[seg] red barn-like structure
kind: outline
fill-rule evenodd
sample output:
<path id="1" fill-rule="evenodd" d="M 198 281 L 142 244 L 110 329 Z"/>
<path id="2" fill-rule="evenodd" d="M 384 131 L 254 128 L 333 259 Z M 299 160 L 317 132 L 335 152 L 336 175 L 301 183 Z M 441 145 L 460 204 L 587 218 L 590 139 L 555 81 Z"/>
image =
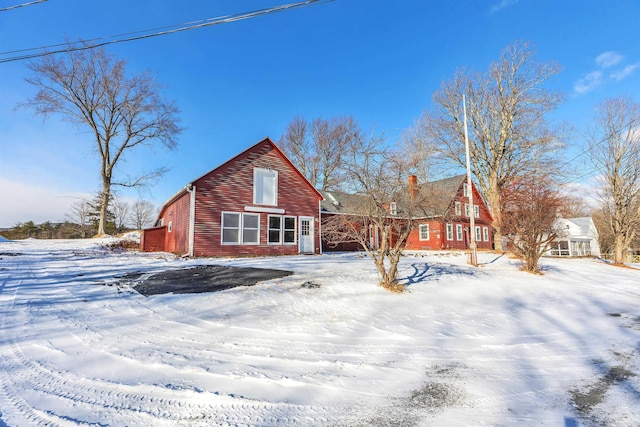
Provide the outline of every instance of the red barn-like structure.
<path id="1" fill-rule="evenodd" d="M 321 248 L 319 215 L 322 196 L 268 137 L 185 186 L 163 205 L 154 228 L 142 230 L 141 249 L 145 251 L 165 251 L 188 256 L 250 256 L 289 255 L 301 253 L 321 253 Z"/>

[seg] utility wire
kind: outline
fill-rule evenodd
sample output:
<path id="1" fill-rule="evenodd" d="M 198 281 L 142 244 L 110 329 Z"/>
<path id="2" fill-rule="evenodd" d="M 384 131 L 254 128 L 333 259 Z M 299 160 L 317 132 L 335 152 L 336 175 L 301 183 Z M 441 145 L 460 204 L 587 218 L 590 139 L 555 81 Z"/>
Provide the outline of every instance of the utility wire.
<path id="1" fill-rule="evenodd" d="M 23 7 L 29 6 L 48 1 L 49 0 L 37 0 L 25 3 L 7 7 L 3 8 L 0 8 L 0 12 L 2 12 L 11 10 Z"/>
<path id="2" fill-rule="evenodd" d="M 17 61 L 36 58 L 49 55 L 90 49 L 107 45 L 132 41 L 167 35 L 189 30 L 201 28 L 215 25 L 239 21 L 276 13 L 317 4 L 330 2 L 336 0 L 307 0 L 299 2 L 286 4 L 269 8 L 254 11 L 211 18 L 179 24 L 171 26 L 122 34 L 114 36 L 97 38 L 86 41 L 73 42 L 28 49 L 0 52 L 0 56 L 15 53 L 33 51 L 35 50 L 39 52 L 0 58 L 0 63 Z M 64 45 L 65 48 L 53 50 L 45 50 L 54 47 L 59 47 Z M 149 31 L 156 31 L 152 33 L 137 35 L 133 34 L 147 33 Z M 125 37 L 111 40 L 116 37 Z"/>

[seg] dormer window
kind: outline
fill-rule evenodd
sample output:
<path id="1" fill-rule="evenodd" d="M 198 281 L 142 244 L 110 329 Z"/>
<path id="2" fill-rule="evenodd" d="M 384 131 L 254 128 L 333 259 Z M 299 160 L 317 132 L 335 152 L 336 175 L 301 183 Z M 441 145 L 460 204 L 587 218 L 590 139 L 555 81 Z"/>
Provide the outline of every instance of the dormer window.
<path id="1" fill-rule="evenodd" d="M 255 168 L 254 171 L 254 186 L 253 188 L 254 204 L 260 205 L 277 206 L 278 179 L 278 175 L 277 171 L 271 169 Z"/>

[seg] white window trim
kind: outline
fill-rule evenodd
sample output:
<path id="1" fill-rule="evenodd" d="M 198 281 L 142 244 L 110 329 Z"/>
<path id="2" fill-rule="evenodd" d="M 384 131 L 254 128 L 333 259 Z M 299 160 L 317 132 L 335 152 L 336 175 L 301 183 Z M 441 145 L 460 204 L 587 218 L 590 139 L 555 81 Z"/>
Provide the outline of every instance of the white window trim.
<path id="1" fill-rule="evenodd" d="M 283 224 L 282 223 L 282 216 L 278 215 L 268 215 L 267 222 L 267 244 L 270 245 L 281 245 L 282 243 L 283 238 L 282 229 Z M 270 234 L 272 230 L 276 230 L 276 228 L 271 228 L 271 218 L 279 218 L 280 220 L 279 228 L 277 229 L 279 233 L 279 240 L 276 242 L 272 242 L 270 239 Z"/>
<path id="2" fill-rule="evenodd" d="M 469 197 L 469 185 L 466 183 L 464 183 L 463 186 L 463 196 L 465 197 Z"/>
<path id="3" fill-rule="evenodd" d="M 288 215 L 284 216 L 280 215 L 268 215 L 267 222 L 267 235 L 266 239 L 268 245 L 295 245 L 298 243 L 297 232 L 298 224 L 297 217 Z M 273 217 L 280 219 L 279 236 L 279 240 L 276 242 L 270 242 L 270 232 L 277 229 L 270 227 L 270 219 Z M 294 242 L 285 242 L 285 231 L 293 231 L 294 235 Z M 286 229 L 285 225 L 287 217 L 294 220 L 294 229 Z"/>
<path id="4" fill-rule="evenodd" d="M 297 238 L 298 226 L 298 221 L 296 216 L 283 216 L 282 227 L 282 240 L 284 245 L 297 245 L 298 237 Z M 294 221 L 294 228 L 292 229 L 288 229 L 289 231 L 293 231 L 294 238 L 293 242 L 286 242 L 285 239 L 285 231 L 288 231 L 285 227 L 287 217 L 288 218 L 292 218 Z"/>
<path id="5" fill-rule="evenodd" d="M 273 169 L 261 168 L 254 168 L 253 177 L 253 201 L 255 205 L 278 206 L 278 171 Z M 266 176 L 273 177 L 273 201 L 269 200 L 264 201 L 264 177 Z M 257 190 L 262 189 L 262 194 Z"/>
<path id="6" fill-rule="evenodd" d="M 241 235 L 240 239 L 243 245 L 260 245 L 260 215 L 251 213 L 241 213 L 242 221 L 242 225 L 240 235 Z M 250 229 L 245 226 L 245 218 L 249 217 L 257 217 L 257 228 L 250 228 L 252 230 L 256 230 L 256 241 L 252 241 L 246 242 L 244 240 L 245 231 Z"/>
<path id="7" fill-rule="evenodd" d="M 172 221 L 169 221 L 168 224 L 167 230 L 170 234 L 172 231 Z"/>
<path id="8" fill-rule="evenodd" d="M 464 205 L 465 215 L 466 217 L 470 217 L 470 208 L 468 203 L 465 203 Z"/>
<path id="9" fill-rule="evenodd" d="M 479 213 L 479 207 L 478 205 L 474 205 L 474 216 L 475 218 L 479 218 L 480 214 Z"/>
<path id="10" fill-rule="evenodd" d="M 390 202 L 390 214 L 393 215 L 397 215 L 397 206 L 396 202 Z"/>
<path id="11" fill-rule="evenodd" d="M 221 227 L 220 240 L 222 245 L 260 245 L 260 214 L 235 212 L 231 211 L 223 211 L 221 214 Z M 257 217 L 257 229 L 252 228 L 252 230 L 256 230 L 256 236 L 257 240 L 249 242 L 244 242 L 245 218 L 250 216 Z M 237 241 L 229 242 L 231 241 L 224 241 L 224 229 L 238 229 L 238 237 Z M 238 227 L 225 227 L 224 220 L 225 214 L 232 215 L 238 215 Z"/>
<path id="12" fill-rule="evenodd" d="M 237 212 L 233 212 L 223 211 L 221 214 L 221 231 L 220 236 L 222 245 L 238 245 L 242 243 L 241 232 L 242 220 L 241 215 L 243 214 Z M 226 214 L 231 215 L 238 215 L 238 227 L 225 227 L 224 219 Z M 238 229 L 238 239 L 235 241 L 224 241 L 224 233 L 225 229 Z"/>
<path id="13" fill-rule="evenodd" d="M 463 227 L 462 224 L 456 224 L 456 237 L 457 241 L 463 241 L 464 239 Z"/>
<path id="14" fill-rule="evenodd" d="M 483 239 L 486 243 L 487 242 L 489 241 L 489 238 L 488 227 L 484 226 L 486 227 L 483 227 Z"/>
<path id="15" fill-rule="evenodd" d="M 447 240 L 451 241 L 455 240 L 453 238 L 453 224 L 447 223 L 446 226 L 446 234 Z"/>
<path id="16" fill-rule="evenodd" d="M 420 224 L 419 227 L 419 240 L 422 241 L 426 241 L 430 240 L 430 234 L 429 225 L 427 224 Z M 423 238 L 423 230 L 426 230 L 426 238 Z"/>
<path id="17" fill-rule="evenodd" d="M 475 230 L 476 241 L 482 241 L 481 238 L 481 227 L 476 225 Z"/>
<path id="18" fill-rule="evenodd" d="M 455 201 L 454 206 L 455 204 L 455 215 L 456 215 L 460 216 L 462 212 L 461 206 L 461 202 L 459 201 Z"/>

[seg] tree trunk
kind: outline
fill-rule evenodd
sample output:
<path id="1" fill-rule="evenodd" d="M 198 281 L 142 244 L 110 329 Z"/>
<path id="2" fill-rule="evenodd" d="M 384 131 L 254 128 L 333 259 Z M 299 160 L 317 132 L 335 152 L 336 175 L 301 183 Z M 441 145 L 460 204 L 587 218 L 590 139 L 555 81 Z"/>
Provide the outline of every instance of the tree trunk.
<path id="1" fill-rule="evenodd" d="M 502 218 L 501 201 L 500 192 L 498 189 L 490 188 L 486 195 L 490 206 L 491 212 L 493 219 L 492 225 L 495 230 L 494 235 L 494 249 L 497 251 L 504 251 L 502 240 Z"/>
<path id="2" fill-rule="evenodd" d="M 103 236 L 106 234 L 105 229 L 109 203 L 110 196 L 111 182 L 110 176 L 104 173 L 102 175 L 102 190 L 100 212 L 97 235 L 99 236 Z"/>
<path id="3" fill-rule="evenodd" d="M 614 241 L 614 264 L 623 264 L 625 260 L 625 252 L 626 248 L 624 236 L 617 234 Z"/>

